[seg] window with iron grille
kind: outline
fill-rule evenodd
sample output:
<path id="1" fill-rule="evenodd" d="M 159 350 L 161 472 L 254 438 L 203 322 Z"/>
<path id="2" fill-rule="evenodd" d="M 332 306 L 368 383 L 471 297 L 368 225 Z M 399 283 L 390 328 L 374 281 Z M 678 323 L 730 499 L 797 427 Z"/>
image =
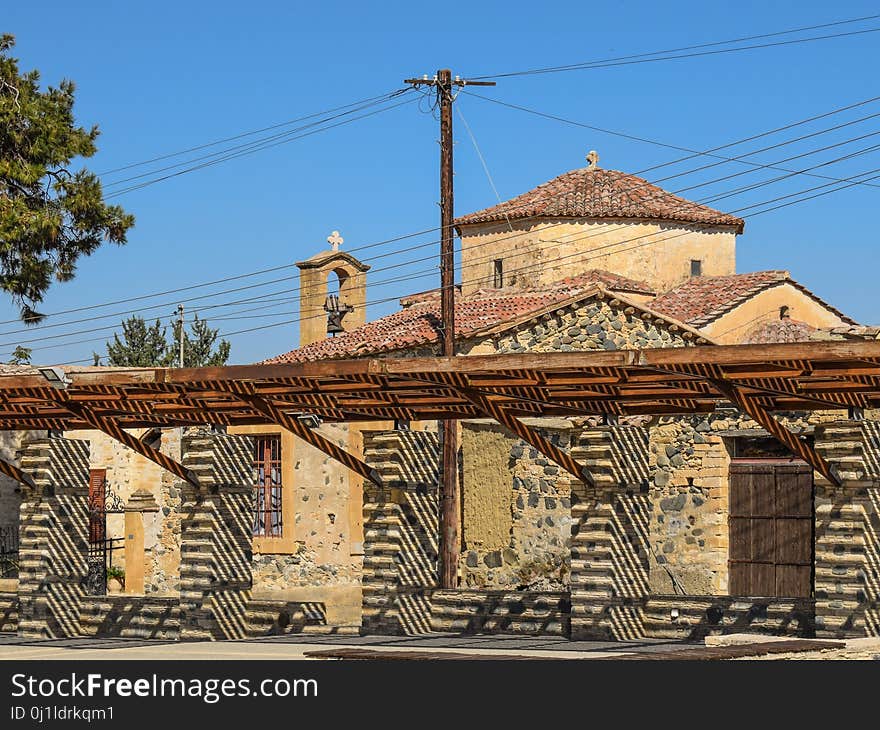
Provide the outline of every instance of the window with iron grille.
<path id="1" fill-rule="evenodd" d="M 254 498 L 253 535 L 263 537 L 282 537 L 282 509 L 281 440 L 279 435 L 255 436 L 254 441 L 253 474 Z"/>

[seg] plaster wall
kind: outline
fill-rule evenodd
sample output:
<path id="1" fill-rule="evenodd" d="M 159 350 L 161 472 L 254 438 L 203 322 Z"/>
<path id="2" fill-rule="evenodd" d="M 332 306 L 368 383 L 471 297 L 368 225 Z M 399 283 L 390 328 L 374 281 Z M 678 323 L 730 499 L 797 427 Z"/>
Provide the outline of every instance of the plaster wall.
<path id="1" fill-rule="evenodd" d="M 750 333 L 766 322 L 779 319 L 781 307 L 788 306 L 790 318 L 818 327 L 836 327 L 844 324 L 840 316 L 831 310 L 789 283 L 784 283 L 765 290 L 746 301 L 713 322 L 701 328 L 706 335 L 720 344 L 736 344 L 744 341 Z"/>
<path id="2" fill-rule="evenodd" d="M 544 285 L 593 269 L 603 269 L 649 284 L 659 292 L 666 291 L 690 277 L 691 260 L 701 260 L 703 275 L 735 274 L 735 234 L 731 228 L 693 226 L 652 221 L 578 219 L 542 219 L 538 222 L 517 221 L 465 226 L 461 229 L 462 255 L 462 292 L 467 294 L 484 287 L 493 287 L 494 259 L 502 259 L 506 285 L 522 288 Z"/>

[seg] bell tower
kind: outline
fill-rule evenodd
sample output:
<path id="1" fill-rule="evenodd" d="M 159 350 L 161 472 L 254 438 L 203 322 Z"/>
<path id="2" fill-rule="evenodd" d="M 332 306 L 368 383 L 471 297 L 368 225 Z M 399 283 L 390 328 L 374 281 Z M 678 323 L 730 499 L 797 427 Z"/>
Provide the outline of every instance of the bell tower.
<path id="1" fill-rule="evenodd" d="M 342 331 L 351 331 L 366 322 L 366 273 L 371 267 L 339 249 L 344 241 L 338 231 L 333 231 L 327 239 L 330 248 L 296 264 L 300 271 L 300 347 L 315 342 Z"/>

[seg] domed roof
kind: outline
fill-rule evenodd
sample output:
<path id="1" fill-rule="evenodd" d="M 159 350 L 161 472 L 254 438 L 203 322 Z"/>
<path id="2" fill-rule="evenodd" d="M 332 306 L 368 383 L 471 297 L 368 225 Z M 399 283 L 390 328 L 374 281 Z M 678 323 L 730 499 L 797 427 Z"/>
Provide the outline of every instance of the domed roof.
<path id="1" fill-rule="evenodd" d="M 742 233 L 744 221 L 740 218 L 685 199 L 664 190 L 635 175 L 613 170 L 601 169 L 593 165 L 565 173 L 527 192 L 500 204 L 455 219 L 456 226 L 536 217 L 557 218 L 620 218 L 660 220 L 734 227 L 737 233 Z"/>

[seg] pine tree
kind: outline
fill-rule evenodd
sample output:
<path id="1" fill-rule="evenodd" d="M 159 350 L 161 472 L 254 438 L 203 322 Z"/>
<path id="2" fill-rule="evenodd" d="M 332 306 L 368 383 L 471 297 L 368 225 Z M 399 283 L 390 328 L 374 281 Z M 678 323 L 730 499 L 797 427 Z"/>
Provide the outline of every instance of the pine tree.
<path id="1" fill-rule="evenodd" d="M 143 318 L 134 316 L 122 322 L 122 339 L 115 333 L 113 343 L 106 343 L 110 366 L 129 367 L 161 367 L 170 365 L 170 356 L 166 339 L 166 328 L 162 326 L 161 322 L 157 319 L 153 325 L 148 326 Z"/>
<path id="2" fill-rule="evenodd" d="M 153 325 L 148 326 L 143 318 L 134 316 L 122 322 L 122 337 L 114 333 L 114 341 L 106 343 L 109 365 L 114 366 L 141 367 L 177 367 L 179 360 L 179 323 L 175 321 L 170 337 L 167 337 L 167 330 L 158 319 Z M 201 320 L 196 316 L 188 331 L 184 330 L 184 367 L 220 366 L 225 365 L 230 355 L 231 344 L 223 339 L 217 344 L 218 330 L 210 328 L 206 320 Z"/>
<path id="3" fill-rule="evenodd" d="M 99 177 L 85 169 L 70 172 L 71 162 L 78 157 L 90 158 L 96 151 L 97 127 L 86 129 L 76 125 L 73 112 L 75 85 L 64 79 L 57 88 L 39 89 L 39 71 L 20 73 L 17 60 L 8 54 L 14 43 L 14 36 L 0 34 L 0 290 L 7 292 L 19 307 L 22 320 L 32 325 L 44 317 L 35 310 L 54 280 L 62 282 L 73 279 L 79 257 L 93 254 L 106 240 L 120 245 L 125 243 L 127 231 L 134 225 L 134 218 L 119 206 L 105 204 Z"/>
<path id="4" fill-rule="evenodd" d="M 184 367 L 222 366 L 226 364 L 230 354 L 231 346 L 227 340 L 220 340 L 215 351 L 213 349 L 218 337 L 218 330 L 210 328 L 206 320 L 200 320 L 196 314 L 189 332 L 184 331 Z M 177 365 L 179 359 L 176 355 L 179 344 L 179 324 L 176 320 L 173 327 L 172 344 L 172 365 Z"/>

